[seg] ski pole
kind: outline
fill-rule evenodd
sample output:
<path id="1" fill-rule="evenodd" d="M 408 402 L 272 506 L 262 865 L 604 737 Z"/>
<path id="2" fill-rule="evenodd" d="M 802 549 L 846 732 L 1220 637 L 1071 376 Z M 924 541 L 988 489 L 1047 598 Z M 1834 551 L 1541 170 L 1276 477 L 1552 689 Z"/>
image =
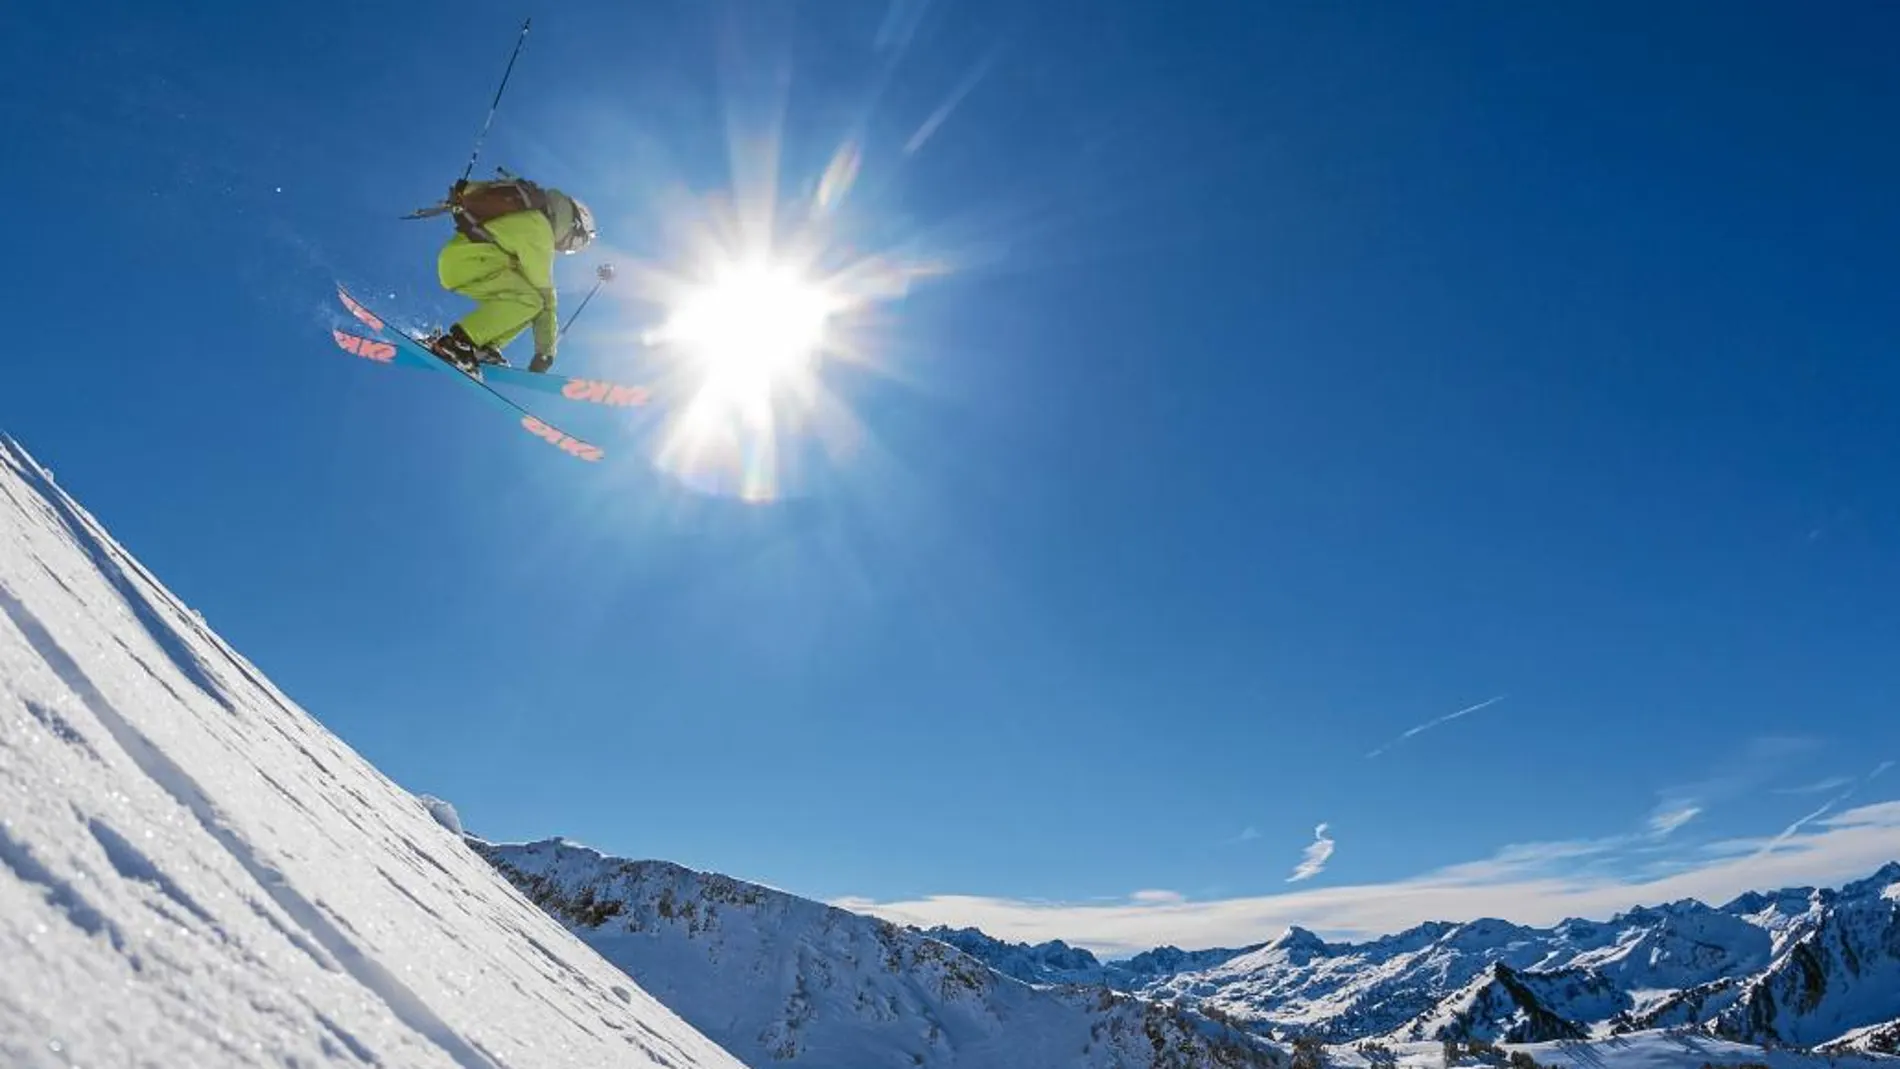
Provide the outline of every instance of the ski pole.
<path id="1" fill-rule="evenodd" d="M 597 281 L 592 288 L 557 334 L 557 341 L 562 338 L 588 304 L 604 285 L 614 277 L 614 266 L 610 263 L 603 263 L 596 270 Z"/>
<path id="2" fill-rule="evenodd" d="M 461 179 L 466 182 L 473 170 L 481 152 L 486 135 L 492 123 L 515 64 L 529 32 L 532 17 L 524 21 L 512 53 L 487 115 L 475 142 L 471 156 Z"/>

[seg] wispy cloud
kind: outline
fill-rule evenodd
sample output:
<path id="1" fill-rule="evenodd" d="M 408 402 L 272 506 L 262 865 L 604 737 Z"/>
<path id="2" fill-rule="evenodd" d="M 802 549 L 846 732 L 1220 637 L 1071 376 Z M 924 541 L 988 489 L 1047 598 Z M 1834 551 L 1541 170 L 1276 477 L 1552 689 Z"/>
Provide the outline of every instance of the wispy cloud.
<path id="1" fill-rule="evenodd" d="M 1323 822 L 1314 827 L 1314 841 L 1305 848 L 1302 860 L 1295 868 L 1286 882 L 1297 882 L 1309 879 L 1323 871 L 1335 848 L 1335 841 L 1327 835 L 1328 824 Z"/>
<path id="2" fill-rule="evenodd" d="M 1667 800 L 1654 809 L 1639 828 L 1627 832 L 1596 837 L 1508 844 L 1486 859 L 1449 865 L 1437 871 L 1440 877 L 1478 883 L 1553 877 L 1561 873 L 1574 874 L 1592 869 L 1607 870 L 1621 865 L 1626 872 L 1631 859 L 1646 856 L 1645 867 L 1650 872 L 1673 871 L 1677 864 L 1653 856 L 1666 849 L 1665 840 L 1704 811 L 1698 804 Z"/>
<path id="3" fill-rule="evenodd" d="M 1894 767 L 1895 763 L 1893 760 L 1883 760 L 1868 774 L 1867 779 L 1870 781 L 1877 778 L 1890 769 Z"/>
<path id="4" fill-rule="evenodd" d="M 1164 944 L 1198 947 L 1249 945 L 1296 923 L 1333 938 L 1361 938 L 1398 931 L 1430 919 L 1465 920 L 1492 915 L 1527 924 L 1550 924 L 1569 916 L 1602 917 L 1635 905 L 1693 898 L 1720 904 L 1747 890 L 1796 885 L 1828 885 L 1859 877 L 1900 856 L 1900 799 L 1814 817 L 1770 839 L 1779 846 L 1764 854 L 1761 840 L 1731 841 L 1723 851 L 1706 851 L 1678 871 L 1636 877 L 1611 875 L 1587 867 L 1572 872 L 1558 861 L 1602 855 L 1601 841 L 1519 844 L 1484 859 L 1380 884 L 1312 888 L 1267 895 L 1211 900 L 1161 900 L 1071 904 L 950 895 L 887 903 L 852 898 L 836 903 L 903 923 L 975 925 L 1000 938 L 1035 943 L 1058 937 L 1107 955 L 1126 954 Z"/>
<path id="5" fill-rule="evenodd" d="M 1253 841 L 1261 838 L 1262 834 L 1256 827 L 1247 826 L 1236 835 L 1223 842 L 1229 845 Z"/>
<path id="6" fill-rule="evenodd" d="M 1665 837 L 1682 825 L 1673 815 L 1693 810 L 1689 819 L 1708 813 L 1711 807 L 1755 794 L 1781 775 L 1790 765 L 1823 746 L 1823 741 L 1812 737 L 1784 735 L 1763 735 L 1750 738 L 1742 746 L 1723 754 L 1713 762 L 1714 772 L 1699 780 L 1673 785 L 1659 792 L 1662 800 L 1648 822 L 1651 836 Z M 1853 781 L 1845 776 L 1803 787 L 1787 789 L 1786 793 L 1819 793 L 1840 789 Z"/>
<path id="7" fill-rule="evenodd" d="M 1690 804 L 1660 809 L 1651 815 L 1648 821 L 1648 826 L 1652 834 L 1659 837 L 1667 836 L 1691 821 L 1703 811 L 1700 806 Z"/>
<path id="8" fill-rule="evenodd" d="M 1852 776 L 1834 776 L 1803 785 L 1774 789 L 1772 793 L 1786 795 L 1818 794 L 1839 790 L 1855 782 Z M 1878 775 L 1879 769 L 1872 775 Z"/>
<path id="9" fill-rule="evenodd" d="M 1149 889 L 1134 892 L 1130 897 L 1131 901 L 1142 904 L 1157 905 L 1171 905 L 1180 904 L 1186 901 L 1185 896 L 1176 891 L 1160 889 Z"/>
<path id="10" fill-rule="evenodd" d="M 1506 695 L 1499 695 L 1489 699 L 1444 715 L 1412 727 L 1395 738 L 1367 753 L 1368 758 L 1377 757 L 1402 742 L 1424 732 L 1449 722 L 1493 706 L 1505 699 Z"/>

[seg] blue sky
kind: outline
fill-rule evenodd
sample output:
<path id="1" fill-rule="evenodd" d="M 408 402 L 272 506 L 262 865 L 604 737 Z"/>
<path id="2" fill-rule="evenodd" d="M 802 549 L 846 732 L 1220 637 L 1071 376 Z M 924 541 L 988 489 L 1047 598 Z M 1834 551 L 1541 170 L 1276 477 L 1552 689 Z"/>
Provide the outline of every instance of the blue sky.
<path id="1" fill-rule="evenodd" d="M 779 194 L 797 204 L 846 145 L 862 162 L 834 228 L 841 245 L 946 266 L 859 323 L 867 363 L 827 367 L 825 436 L 779 502 L 753 505 L 686 486 L 651 463 L 668 414 L 547 413 L 613 451 L 597 468 L 559 457 L 436 377 L 353 361 L 329 342 L 337 280 L 421 319 L 460 314 L 432 277 L 443 224 L 396 221 L 458 175 L 523 12 L 501 4 L 329 5 L 322 18 L 252 5 L 35 7 L 0 42 L 18 331 L 0 419 L 138 554 L 303 704 L 401 783 L 453 799 L 474 831 L 502 840 L 564 834 L 611 852 L 668 858 L 827 898 L 1099 944 L 1242 939 L 1303 916 L 1342 931 L 1404 917 L 1327 911 L 1428 883 L 1503 888 L 1494 898 L 1414 896 L 1440 914 L 1477 902 L 1531 917 L 1557 899 L 1603 909 L 1665 891 L 1842 878 L 1900 853 L 1900 774 L 1877 774 L 1900 750 L 1900 495 L 1896 494 L 1900 149 L 1878 124 L 1900 101 L 1889 54 L 1900 11 L 1879 5 L 1432 5 L 844 2 L 817 4 L 571 3 L 540 13 L 484 157 L 585 196 L 602 220 L 602 245 L 560 266 L 570 310 L 600 259 L 665 268 L 679 222 L 777 144 Z M 560 371 L 637 379 L 656 370 L 634 337 L 665 310 L 616 282 L 568 336 Z"/>

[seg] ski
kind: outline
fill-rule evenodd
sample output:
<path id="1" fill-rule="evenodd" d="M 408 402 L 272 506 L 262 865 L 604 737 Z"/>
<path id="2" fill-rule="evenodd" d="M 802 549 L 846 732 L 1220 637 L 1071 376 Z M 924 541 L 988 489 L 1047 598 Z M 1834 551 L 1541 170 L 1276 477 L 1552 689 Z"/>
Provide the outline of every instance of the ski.
<path id="1" fill-rule="evenodd" d="M 616 408 L 644 406 L 651 401 L 652 391 L 646 386 L 613 382 L 608 380 L 572 377 L 549 373 L 537 373 L 506 364 L 488 364 L 479 368 L 479 377 L 486 382 L 517 387 L 578 402 Z M 405 358 L 404 351 L 373 355 L 360 352 L 351 345 L 375 344 L 374 338 L 346 344 L 343 338 L 356 336 L 335 330 L 339 347 L 378 362 L 440 370 L 461 370 L 431 353 L 419 359 L 411 352 Z M 380 334 L 388 329 L 385 321 L 340 287 L 338 293 L 346 308 L 362 323 Z"/>
<path id="2" fill-rule="evenodd" d="M 333 338 L 342 350 L 373 362 L 415 367 L 432 367 L 455 373 L 455 377 L 477 390 L 492 403 L 518 417 L 520 427 L 571 456 L 587 462 L 598 462 L 606 456 L 603 449 L 561 430 L 497 391 L 478 374 L 471 374 L 436 355 L 415 338 L 400 329 L 388 327 L 384 320 L 339 286 L 338 292 L 345 305 L 367 326 L 378 332 L 377 337 L 364 337 L 333 328 Z"/>

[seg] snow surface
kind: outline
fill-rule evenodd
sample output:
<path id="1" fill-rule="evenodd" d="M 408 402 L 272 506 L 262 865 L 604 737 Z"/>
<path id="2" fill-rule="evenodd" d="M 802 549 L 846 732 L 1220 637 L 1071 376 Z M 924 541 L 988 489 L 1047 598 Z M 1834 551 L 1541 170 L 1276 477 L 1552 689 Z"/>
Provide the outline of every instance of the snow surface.
<path id="1" fill-rule="evenodd" d="M 458 837 L 466 834 L 466 830 L 455 807 L 450 803 L 433 795 L 423 794 L 417 796 L 418 800 L 442 827 Z"/>
<path id="2" fill-rule="evenodd" d="M 0 438 L 0 1064 L 12 1069 L 63 1067 L 377 1066 L 458 1069 L 627 1066 L 732 1067 L 739 1064 L 527 902 L 423 806 L 301 711 L 164 589 L 11 440 Z"/>

